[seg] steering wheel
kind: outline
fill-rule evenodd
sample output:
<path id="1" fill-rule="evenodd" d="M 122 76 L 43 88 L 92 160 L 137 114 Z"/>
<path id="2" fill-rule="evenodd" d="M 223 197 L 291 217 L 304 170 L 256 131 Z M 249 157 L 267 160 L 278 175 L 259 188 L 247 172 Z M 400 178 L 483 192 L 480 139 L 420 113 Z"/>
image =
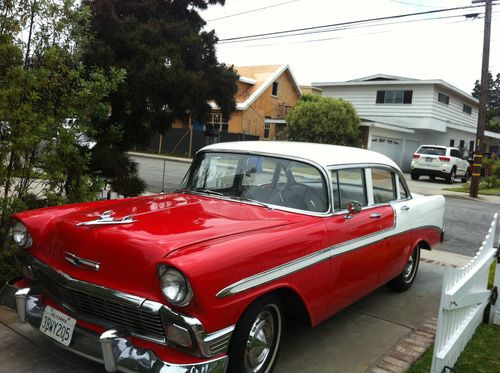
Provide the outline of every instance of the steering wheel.
<path id="1" fill-rule="evenodd" d="M 313 188 L 301 183 L 296 183 L 285 186 L 281 193 L 281 197 L 283 200 L 285 206 L 298 209 L 316 212 L 324 212 L 326 209 L 324 198 Z"/>

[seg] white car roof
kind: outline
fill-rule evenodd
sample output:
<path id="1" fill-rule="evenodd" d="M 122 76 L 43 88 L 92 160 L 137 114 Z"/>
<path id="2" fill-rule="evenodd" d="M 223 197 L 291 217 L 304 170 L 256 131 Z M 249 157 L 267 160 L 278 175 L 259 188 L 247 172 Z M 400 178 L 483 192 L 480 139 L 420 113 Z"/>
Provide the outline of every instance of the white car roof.
<path id="1" fill-rule="evenodd" d="M 384 155 L 376 152 L 359 148 L 334 145 L 298 142 L 278 141 L 242 141 L 238 142 L 226 142 L 209 145 L 199 151 L 224 151 L 247 152 L 283 156 L 289 158 L 299 158 L 312 161 L 324 167 L 351 164 L 381 164 L 391 166 L 399 170 L 399 168 L 391 159 Z"/>

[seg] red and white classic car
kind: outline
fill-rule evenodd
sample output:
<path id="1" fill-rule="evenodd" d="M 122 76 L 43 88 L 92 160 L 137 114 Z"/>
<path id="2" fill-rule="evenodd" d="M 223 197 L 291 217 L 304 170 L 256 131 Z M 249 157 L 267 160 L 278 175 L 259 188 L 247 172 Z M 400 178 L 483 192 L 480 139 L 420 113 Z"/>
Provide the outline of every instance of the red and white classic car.
<path id="1" fill-rule="evenodd" d="M 107 371 L 190 372 L 269 372 L 275 364 L 285 318 L 299 318 L 314 326 L 384 284 L 397 291 L 408 290 L 416 277 L 421 249 L 429 249 L 443 239 L 444 197 L 411 195 L 400 169 L 387 157 L 371 151 L 339 146 L 286 142 L 240 142 L 209 145 L 198 152 L 179 190 L 171 194 L 77 204 L 22 212 L 12 217 L 12 237 L 26 252 L 22 279 L 9 283 L 14 286 L 18 317 L 67 348 L 102 363 Z"/>

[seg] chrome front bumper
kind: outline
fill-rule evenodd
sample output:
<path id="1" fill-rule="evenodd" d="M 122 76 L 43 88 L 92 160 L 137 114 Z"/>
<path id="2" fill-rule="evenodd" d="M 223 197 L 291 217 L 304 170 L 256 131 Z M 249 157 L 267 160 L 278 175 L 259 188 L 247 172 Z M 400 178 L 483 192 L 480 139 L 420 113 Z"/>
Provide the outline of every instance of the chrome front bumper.
<path id="1" fill-rule="evenodd" d="M 106 371 L 110 372 L 121 371 L 126 372 L 135 371 L 139 372 L 188 373 L 225 373 L 228 361 L 227 356 L 207 360 L 200 363 L 184 364 L 169 363 L 158 358 L 153 351 L 136 346 L 131 341 L 130 334 L 125 330 L 110 329 L 100 335 L 92 331 L 75 325 L 72 341 L 69 347 L 58 344 L 62 347 L 90 359 L 104 364 Z M 24 323 L 28 323 L 39 329 L 45 306 L 37 295 L 31 295 L 29 287 L 18 290 L 15 294 L 15 301 L 19 320 Z"/>

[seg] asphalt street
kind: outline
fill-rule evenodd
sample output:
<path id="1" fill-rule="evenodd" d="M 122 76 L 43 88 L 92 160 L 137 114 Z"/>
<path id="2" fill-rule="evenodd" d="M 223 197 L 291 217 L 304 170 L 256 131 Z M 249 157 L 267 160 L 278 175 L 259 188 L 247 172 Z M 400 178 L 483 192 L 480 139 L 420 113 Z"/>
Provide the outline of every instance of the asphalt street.
<path id="1" fill-rule="evenodd" d="M 468 256 L 474 256 L 483 241 L 495 212 L 500 211 L 500 205 L 465 199 L 446 196 L 445 221 L 445 241 L 436 249 Z M 138 164 L 139 174 L 145 180 L 149 192 L 159 193 L 163 190 L 167 193 L 174 191 L 180 184 L 190 165 L 189 161 L 180 161 L 159 159 L 137 156 L 132 157 Z M 430 182 L 423 180 L 416 182 L 408 181 L 411 191 L 426 194 L 439 194 L 442 188 L 450 185 L 440 181 Z M 165 175 L 163 180 L 163 169 L 165 165 Z"/>

